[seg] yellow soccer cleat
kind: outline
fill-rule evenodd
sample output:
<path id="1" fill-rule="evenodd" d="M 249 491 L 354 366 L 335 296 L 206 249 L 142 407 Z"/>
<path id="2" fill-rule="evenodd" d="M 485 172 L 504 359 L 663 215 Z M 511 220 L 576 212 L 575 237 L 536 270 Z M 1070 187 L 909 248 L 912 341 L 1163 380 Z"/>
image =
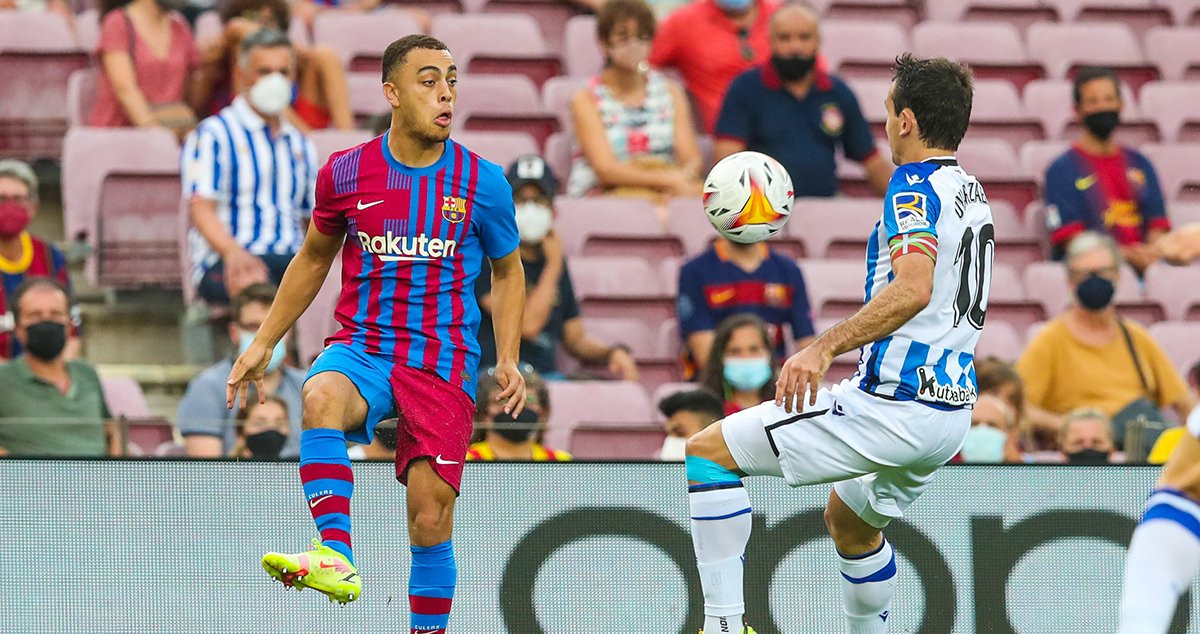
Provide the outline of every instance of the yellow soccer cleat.
<path id="1" fill-rule="evenodd" d="M 355 566 L 348 561 L 342 554 L 321 544 L 318 539 L 313 539 L 313 548 L 306 552 L 296 554 L 268 553 L 262 557 L 262 567 L 275 580 L 298 590 L 308 587 L 326 595 L 330 601 L 344 605 L 359 598 L 362 590 L 362 582 Z"/>

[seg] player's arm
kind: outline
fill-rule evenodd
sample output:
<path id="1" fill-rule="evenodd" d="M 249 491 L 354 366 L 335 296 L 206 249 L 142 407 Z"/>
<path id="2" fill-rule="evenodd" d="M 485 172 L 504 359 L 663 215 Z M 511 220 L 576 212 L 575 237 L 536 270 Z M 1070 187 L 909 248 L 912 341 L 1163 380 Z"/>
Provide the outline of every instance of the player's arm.
<path id="1" fill-rule="evenodd" d="M 498 375 L 502 372 L 511 375 L 507 383 L 502 383 L 503 390 L 496 400 L 506 400 L 505 412 L 515 416 L 524 408 L 524 384 L 516 367 L 518 361 L 526 290 L 523 266 L 520 257 L 519 250 L 514 249 L 510 254 L 490 261 L 492 272 L 492 316 L 497 358 L 496 369 Z"/>
<path id="2" fill-rule="evenodd" d="M 326 279 L 330 268 L 343 243 L 344 233 L 326 234 L 314 227 L 307 232 L 301 248 L 291 261 L 282 279 L 274 301 L 252 344 L 235 362 L 226 385 L 227 405 L 234 408 L 239 391 L 245 390 L 248 383 L 252 382 L 256 385 L 260 401 L 266 397 L 262 384 L 262 378 L 274 347 L 311 303 Z"/>
<path id="3" fill-rule="evenodd" d="M 820 381 L 836 356 L 887 336 L 914 317 L 929 304 L 932 290 L 935 259 L 922 252 L 914 252 L 898 256 L 892 264 L 895 277 L 883 290 L 852 316 L 821 334 L 809 345 L 788 359 L 782 368 L 777 383 L 776 402 L 788 411 L 799 410 L 802 405 L 803 390 L 807 387 L 809 391 L 809 405 L 814 405 Z"/>

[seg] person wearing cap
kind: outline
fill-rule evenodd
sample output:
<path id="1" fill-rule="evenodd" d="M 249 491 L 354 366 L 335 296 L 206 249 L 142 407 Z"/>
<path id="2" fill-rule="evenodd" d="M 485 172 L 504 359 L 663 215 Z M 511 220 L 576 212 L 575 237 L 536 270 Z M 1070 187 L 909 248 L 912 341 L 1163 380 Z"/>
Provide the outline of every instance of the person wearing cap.
<path id="1" fill-rule="evenodd" d="M 638 380 L 638 367 L 628 348 L 620 344 L 607 344 L 588 334 L 584 327 L 559 238 L 553 232 L 553 200 L 558 187 L 558 180 L 548 164 L 538 155 L 524 155 L 508 167 L 506 174 L 513 191 L 521 258 L 524 266 L 527 291 L 522 327 L 520 358 L 548 379 L 564 378 L 557 367 L 556 354 L 560 343 L 571 356 L 586 364 L 601 364 L 620 379 Z M 490 272 L 485 261 L 483 270 L 476 283 L 476 293 L 482 314 L 478 339 L 481 347 L 481 368 L 495 364 L 496 355 L 492 333 Z"/>
<path id="2" fill-rule="evenodd" d="M 495 397 L 502 390 L 489 371 L 481 373 L 476 402 L 476 429 L 483 434 L 483 440 L 469 445 L 466 458 L 470 461 L 505 461 L 510 460 L 544 462 L 567 461 L 573 459 L 570 453 L 545 446 L 540 442 L 542 433 L 549 416 L 550 401 L 546 383 L 528 363 L 521 363 L 520 369 L 527 386 L 525 408 L 515 417 L 503 412 L 503 403 L 497 402 Z"/>

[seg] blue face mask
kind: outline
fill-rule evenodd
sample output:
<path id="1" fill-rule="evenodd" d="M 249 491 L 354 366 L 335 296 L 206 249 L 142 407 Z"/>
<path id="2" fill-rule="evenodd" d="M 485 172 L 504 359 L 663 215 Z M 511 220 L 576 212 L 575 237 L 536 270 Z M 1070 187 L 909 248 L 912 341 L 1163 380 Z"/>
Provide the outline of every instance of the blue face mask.
<path id="1" fill-rule="evenodd" d="M 275 346 L 270 359 L 266 368 L 266 373 L 272 373 L 280 367 L 286 355 L 285 341 L 281 339 Z M 245 353 L 253 342 L 256 333 L 243 331 L 240 331 L 239 340 L 239 355 Z"/>
<path id="2" fill-rule="evenodd" d="M 1005 433 L 992 427 L 984 425 L 975 425 L 970 428 L 961 451 L 963 461 L 969 463 L 999 463 L 1003 461 L 1004 451 L 1007 438 Z"/>
<path id="3" fill-rule="evenodd" d="M 723 376 L 733 389 L 740 391 L 750 391 L 757 390 L 763 387 L 771 377 L 772 371 L 769 358 L 726 358 L 724 362 Z"/>
<path id="4" fill-rule="evenodd" d="M 755 0 L 714 0 L 719 8 L 724 11 L 734 13 L 740 13 L 745 11 L 751 7 L 754 4 Z"/>

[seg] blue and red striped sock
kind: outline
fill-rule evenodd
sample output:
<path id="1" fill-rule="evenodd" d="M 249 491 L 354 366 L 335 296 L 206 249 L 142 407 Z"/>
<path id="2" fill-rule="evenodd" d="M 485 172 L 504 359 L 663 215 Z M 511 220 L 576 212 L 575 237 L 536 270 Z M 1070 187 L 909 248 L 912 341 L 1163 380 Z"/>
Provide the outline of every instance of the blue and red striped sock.
<path id="1" fill-rule="evenodd" d="M 306 500 L 319 532 L 322 543 L 342 554 L 353 564 L 351 540 L 350 500 L 353 490 L 353 479 L 344 432 L 336 429 L 314 428 L 304 430 L 301 435 L 300 458 L 300 475 Z"/>
<path id="2" fill-rule="evenodd" d="M 441 543 L 430 547 L 411 546 L 412 560 L 410 571 L 409 588 L 411 634 L 445 634 L 456 583 L 457 573 L 451 540 Z"/>

